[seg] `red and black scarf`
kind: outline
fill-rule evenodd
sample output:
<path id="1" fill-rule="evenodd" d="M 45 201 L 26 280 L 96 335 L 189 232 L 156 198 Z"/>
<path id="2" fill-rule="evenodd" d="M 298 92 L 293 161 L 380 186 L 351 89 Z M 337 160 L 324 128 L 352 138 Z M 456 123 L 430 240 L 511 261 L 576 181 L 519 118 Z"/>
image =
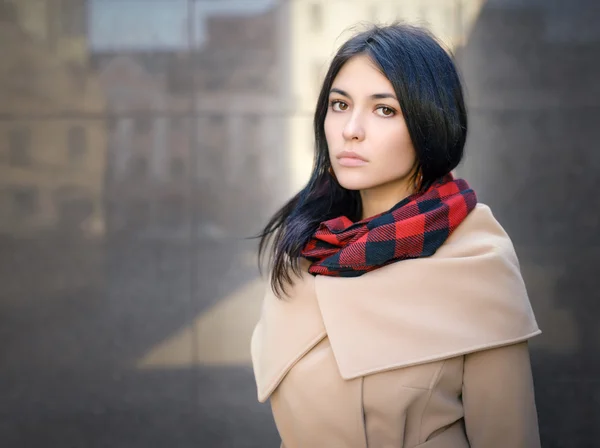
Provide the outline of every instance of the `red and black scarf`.
<path id="1" fill-rule="evenodd" d="M 312 274 L 345 277 L 356 277 L 370 271 L 394 262 L 406 259 L 426 257 L 433 255 L 476 205 L 477 201 L 476 195 L 465 180 L 457 179 L 449 174 L 432 185 L 427 191 L 407 197 L 388 211 L 355 223 L 343 216 L 323 222 L 303 250 L 301 255 L 312 262 L 308 271 Z"/>

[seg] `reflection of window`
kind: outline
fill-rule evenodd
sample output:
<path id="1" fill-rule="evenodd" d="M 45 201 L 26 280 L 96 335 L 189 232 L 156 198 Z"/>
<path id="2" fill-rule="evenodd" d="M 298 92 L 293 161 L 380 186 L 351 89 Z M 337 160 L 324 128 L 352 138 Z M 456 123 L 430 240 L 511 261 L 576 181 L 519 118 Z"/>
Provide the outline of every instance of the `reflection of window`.
<path id="1" fill-rule="evenodd" d="M 214 114 L 209 117 L 208 122 L 208 128 L 206 131 L 206 141 L 211 149 L 214 149 L 220 151 L 224 150 L 225 145 L 226 141 L 226 124 L 224 115 L 220 114 Z"/>
<path id="2" fill-rule="evenodd" d="M 13 202 L 13 209 L 16 215 L 22 217 L 30 216 L 36 213 L 38 202 L 38 196 L 37 191 L 33 188 L 21 188 L 13 190 L 12 194 Z"/>
<path id="3" fill-rule="evenodd" d="M 242 176 L 246 178 L 242 180 L 242 184 L 251 184 L 255 186 L 255 187 L 259 187 L 262 179 L 260 178 L 261 172 L 260 156 L 255 153 L 253 154 L 248 154 L 246 158 L 244 172 Z M 252 189 L 254 190 L 258 188 Z"/>
<path id="4" fill-rule="evenodd" d="M 147 158 L 141 155 L 138 155 L 133 157 L 130 161 L 130 174 L 134 177 L 139 179 L 147 176 L 149 167 Z"/>
<path id="5" fill-rule="evenodd" d="M 238 87 L 241 89 L 253 91 L 266 90 L 265 77 L 265 73 L 255 73 L 253 74 L 249 74 L 243 79 L 244 83 Z"/>
<path id="6" fill-rule="evenodd" d="M 137 117 L 135 120 L 135 129 L 136 133 L 141 134 L 145 134 L 149 132 L 151 128 L 152 124 L 150 117 Z"/>
<path id="7" fill-rule="evenodd" d="M 117 129 L 118 119 L 116 116 L 112 116 L 107 118 L 107 129 L 109 133 L 114 133 Z"/>
<path id="8" fill-rule="evenodd" d="M 181 157 L 172 157 L 170 167 L 171 177 L 175 179 L 183 177 L 185 173 L 185 166 L 184 162 Z"/>
<path id="9" fill-rule="evenodd" d="M 210 178 L 217 178 L 222 175 L 225 164 L 225 157 L 227 153 L 227 131 L 226 133 L 227 124 L 225 116 L 221 114 L 213 114 L 208 118 L 202 139 L 203 147 L 200 152 L 201 156 L 201 160 L 199 160 L 199 169 Z M 245 129 L 241 128 L 238 132 L 243 133 Z"/>
<path id="10" fill-rule="evenodd" d="M 127 211 L 128 215 L 128 222 L 132 225 L 136 227 L 145 227 L 148 225 L 150 218 L 150 208 L 149 203 L 145 200 L 141 199 L 137 199 L 132 201 Z"/>
<path id="11" fill-rule="evenodd" d="M 79 165 L 84 162 L 87 149 L 87 139 L 85 129 L 83 126 L 78 125 L 70 128 L 68 132 L 67 142 L 68 146 L 68 154 L 69 162 L 74 165 Z"/>
<path id="12" fill-rule="evenodd" d="M 194 89 L 194 69 L 190 62 L 190 60 L 183 55 L 175 55 L 172 61 L 166 67 L 167 86 L 170 92 L 177 94 L 185 94 Z M 153 56 L 150 61 L 155 61 L 157 57 Z"/>
<path id="13" fill-rule="evenodd" d="M 184 217 L 185 211 L 185 200 L 183 196 L 179 195 L 172 195 L 164 200 L 163 205 L 162 203 L 161 218 L 162 224 L 168 226 L 174 226 L 183 224 Z"/>
<path id="14" fill-rule="evenodd" d="M 210 124 L 211 128 L 212 126 L 219 127 L 223 127 L 225 120 L 223 115 L 219 114 L 212 114 L 209 119 Z"/>
<path id="15" fill-rule="evenodd" d="M 15 166 L 26 166 L 31 165 L 31 131 L 27 128 L 22 128 L 20 129 L 14 129 L 9 132 L 9 164 Z"/>
<path id="16" fill-rule="evenodd" d="M 185 129 L 184 128 L 184 123 L 185 117 L 181 116 L 174 116 L 170 118 L 170 126 L 171 132 L 175 133 L 180 132 Z"/>
<path id="17" fill-rule="evenodd" d="M 207 170 L 212 176 L 213 178 L 221 176 L 225 166 L 225 162 L 223 152 L 216 149 L 212 148 L 208 154 L 206 154 Z"/>
<path id="18" fill-rule="evenodd" d="M 323 25 L 322 8 L 321 4 L 317 3 L 312 3 L 310 6 L 309 16 L 310 26 L 312 31 L 316 33 L 321 31 Z"/>
<path id="19" fill-rule="evenodd" d="M 66 229 L 81 228 L 81 225 L 93 214 L 93 202 L 91 198 L 82 196 L 83 197 L 78 197 L 64 198 L 58 203 L 60 220 L 60 226 Z"/>
<path id="20" fill-rule="evenodd" d="M 229 81 L 230 81 L 231 75 L 227 73 L 217 71 L 208 75 L 205 82 L 205 86 L 206 90 L 213 91 L 221 90 L 225 89 Z"/>
<path id="21" fill-rule="evenodd" d="M 260 118 L 258 114 L 251 114 L 246 117 L 246 131 L 248 151 L 255 152 L 259 150 L 260 130 Z"/>
<path id="22" fill-rule="evenodd" d="M 82 35 L 86 33 L 86 11 L 85 6 L 87 2 L 80 0 L 60 0 L 59 23 L 61 33 L 65 35 L 76 36 Z"/>

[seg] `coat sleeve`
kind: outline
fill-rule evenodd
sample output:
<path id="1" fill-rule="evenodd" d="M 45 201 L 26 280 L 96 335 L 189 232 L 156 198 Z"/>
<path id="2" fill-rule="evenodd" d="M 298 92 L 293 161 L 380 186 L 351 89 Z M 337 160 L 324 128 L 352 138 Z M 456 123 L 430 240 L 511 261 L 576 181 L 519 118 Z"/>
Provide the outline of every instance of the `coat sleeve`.
<path id="1" fill-rule="evenodd" d="M 535 401 L 533 380 L 527 341 L 503 347 L 486 350 L 465 356 L 463 383 L 463 402 L 467 435 L 472 448 L 540 448 L 540 443 L 537 413 Z"/>

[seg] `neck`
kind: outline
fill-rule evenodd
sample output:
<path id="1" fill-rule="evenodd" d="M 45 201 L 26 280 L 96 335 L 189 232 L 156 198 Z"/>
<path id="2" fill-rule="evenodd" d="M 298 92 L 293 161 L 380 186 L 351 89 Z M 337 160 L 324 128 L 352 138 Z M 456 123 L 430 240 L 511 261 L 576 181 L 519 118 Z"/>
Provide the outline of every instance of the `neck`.
<path id="1" fill-rule="evenodd" d="M 395 205 L 413 193 L 414 189 L 408 182 L 404 181 L 385 184 L 374 188 L 360 191 L 362 206 L 362 220 L 384 212 L 390 209 Z"/>

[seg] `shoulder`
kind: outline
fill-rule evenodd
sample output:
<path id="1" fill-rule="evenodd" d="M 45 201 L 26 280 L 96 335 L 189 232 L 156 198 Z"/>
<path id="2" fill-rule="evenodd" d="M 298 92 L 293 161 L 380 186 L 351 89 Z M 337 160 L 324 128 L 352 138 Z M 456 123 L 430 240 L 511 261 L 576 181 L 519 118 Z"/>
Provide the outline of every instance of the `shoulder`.
<path id="1" fill-rule="evenodd" d="M 439 249 L 437 257 L 443 257 L 462 256 L 470 254 L 476 254 L 484 252 L 491 252 L 511 258 L 515 257 L 515 250 L 511 238 L 503 227 L 494 215 L 490 207 L 484 204 L 479 203 L 449 237 L 445 244 Z"/>
<path id="2" fill-rule="evenodd" d="M 315 288 L 322 316 L 343 376 L 347 378 L 383 370 L 434 361 L 526 340 L 540 332 L 531 307 L 512 242 L 486 205 L 478 205 L 433 256 L 397 262 L 355 278 L 315 277 Z"/>

